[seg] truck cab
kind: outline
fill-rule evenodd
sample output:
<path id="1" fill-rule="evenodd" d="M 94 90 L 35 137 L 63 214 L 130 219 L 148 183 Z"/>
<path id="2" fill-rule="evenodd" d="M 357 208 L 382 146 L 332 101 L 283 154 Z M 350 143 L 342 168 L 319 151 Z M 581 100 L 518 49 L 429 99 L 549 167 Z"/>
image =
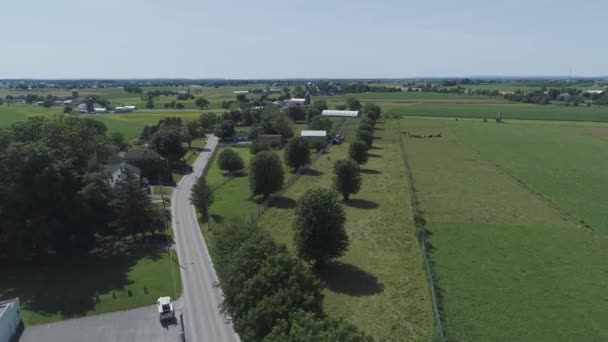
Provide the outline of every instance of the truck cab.
<path id="1" fill-rule="evenodd" d="M 157 303 L 159 315 L 160 320 L 162 321 L 175 319 L 175 315 L 174 311 L 173 304 L 170 297 L 162 297 L 158 298 Z"/>

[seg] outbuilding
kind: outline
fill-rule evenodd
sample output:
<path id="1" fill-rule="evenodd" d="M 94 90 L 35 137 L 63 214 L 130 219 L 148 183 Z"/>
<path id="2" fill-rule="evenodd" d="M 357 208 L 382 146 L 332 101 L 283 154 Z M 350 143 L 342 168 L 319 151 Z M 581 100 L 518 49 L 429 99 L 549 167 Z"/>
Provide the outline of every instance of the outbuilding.
<path id="1" fill-rule="evenodd" d="M 310 143 L 321 142 L 326 142 L 327 140 L 327 131 L 323 130 L 302 130 L 300 136 L 306 140 Z"/>
<path id="2" fill-rule="evenodd" d="M 344 117 L 356 117 L 359 115 L 359 111 L 345 110 L 323 110 L 322 113 L 323 116 Z"/>
<path id="3" fill-rule="evenodd" d="M 13 341 L 17 339 L 23 329 L 22 318 L 21 320 L 20 303 L 19 298 L 15 298 L 10 300 L 0 301 L 0 341 Z"/>

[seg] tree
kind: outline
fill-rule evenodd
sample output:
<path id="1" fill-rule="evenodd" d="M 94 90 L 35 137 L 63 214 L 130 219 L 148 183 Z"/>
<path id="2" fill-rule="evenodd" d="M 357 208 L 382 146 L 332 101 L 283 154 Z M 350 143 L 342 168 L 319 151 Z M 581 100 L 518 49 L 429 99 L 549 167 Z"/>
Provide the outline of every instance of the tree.
<path id="1" fill-rule="evenodd" d="M 365 123 L 361 123 L 359 127 L 359 130 L 364 130 L 369 132 L 373 134 L 374 130 L 374 127 L 372 125 Z"/>
<path id="2" fill-rule="evenodd" d="M 152 97 L 148 97 L 147 102 L 146 100 L 145 108 L 148 109 L 154 109 L 155 105 L 154 106 L 154 101 Z"/>
<path id="3" fill-rule="evenodd" d="M 364 141 L 367 144 L 368 148 L 371 148 L 373 144 L 373 137 L 372 133 L 367 130 L 358 130 L 357 135 L 357 139 L 360 140 Z"/>
<path id="4" fill-rule="evenodd" d="M 327 189 L 318 188 L 309 190 L 299 199 L 295 209 L 295 221 L 294 225 L 295 231 L 294 240 L 298 256 L 303 259 L 310 262 L 314 262 L 315 266 L 322 267 L 328 260 L 342 256 L 347 250 L 349 243 L 348 237 L 344 226 L 345 220 L 344 210 L 338 199 L 338 195 L 335 191 Z"/>
<path id="5" fill-rule="evenodd" d="M 248 101 L 247 96 L 244 94 L 238 94 L 236 97 L 237 101 L 241 103 L 249 102 Z"/>
<path id="6" fill-rule="evenodd" d="M 288 117 L 293 121 L 302 121 L 306 120 L 306 113 L 302 107 L 300 106 L 290 106 L 292 107 L 287 107 L 287 113 L 286 111 L 287 117 Z"/>
<path id="7" fill-rule="evenodd" d="M 333 124 L 333 121 L 326 117 L 319 116 L 315 116 L 312 120 L 309 125 L 310 130 L 324 130 L 328 132 L 330 132 L 332 128 Z"/>
<path id="8" fill-rule="evenodd" d="M 337 160 L 334 165 L 334 185 L 336 190 L 343 195 L 343 198 L 345 202 L 349 200 L 349 195 L 358 193 L 361 187 L 362 180 L 359 166 L 354 160 Z"/>
<path id="9" fill-rule="evenodd" d="M 0 98 L 0 106 L 3 105 L 4 102 L 3 99 Z"/>
<path id="10" fill-rule="evenodd" d="M 123 134 L 120 132 L 115 131 L 115 132 L 110 133 L 109 138 L 109 142 L 114 146 L 120 151 L 125 151 L 129 148 L 129 144 L 126 140 Z"/>
<path id="11" fill-rule="evenodd" d="M 193 140 L 203 137 L 204 135 L 203 131 L 200 126 L 200 122 L 198 121 L 188 121 L 185 126 L 184 133 L 184 139 L 188 145 L 189 149 Z"/>
<path id="12" fill-rule="evenodd" d="M 290 316 L 289 320 L 281 320 L 276 323 L 272 331 L 264 338 L 264 342 L 305 342 L 318 341 L 329 342 L 333 341 L 348 342 L 373 342 L 372 338 L 360 331 L 353 325 L 343 320 L 337 320 L 327 317 L 321 317 L 311 312 L 299 311 Z"/>
<path id="13" fill-rule="evenodd" d="M 197 178 L 196 182 L 192 188 L 191 196 L 190 198 L 191 202 L 198 211 L 200 213 L 205 217 L 206 217 L 208 213 L 208 209 L 212 204 L 214 199 L 212 191 L 208 185 L 204 176 L 202 176 Z"/>
<path id="14" fill-rule="evenodd" d="M 324 111 L 322 110 L 326 110 L 329 108 L 327 102 L 324 100 L 315 100 L 312 106 L 320 112 Z"/>
<path id="15" fill-rule="evenodd" d="M 178 102 L 176 105 L 176 109 L 177 109 L 181 110 L 185 108 L 186 107 L 182 104 L 184 103 Z"/>
<path id="16" fill-rule="evenodd" d="M 195 100 L 195 105 L 201 109 L 207 108 L 209 106 L 210 102 L 206 99 L 204 97 L 200 97 Z"/>
<path id="17" fill-rule="evenodd" d="M 284 157 L 286 164 L 292 167 L 296 171 L 301 167 L 311 162 L 310 144 L 302 137 L 295 137 L 288 142 L 284 152 Z"/>
<path id="18" fill-rule="evenodd" d="M 54 102 L 51 100 L 47 99 L 43 101 L 42 106 L 46 108 L 48 108 L 54 105 Z"/>
<path id="19" fill-rule="evenodd" d="M 226 100 L 222 102 L 221 105 L 222 108 L 227 110 L 228 108 L 229 110 L 232 104 L 234 102 L 230 100 Z"/>
<path id="20" fill-rule="evenodd" d="M 223 120 L 220 124 L 215 126 L 214 135 L 217 137 L 221 140 L 229 138 L 230 140 L 236 134 L 234 121 L 229 120 Z"/>
<path id="21" fill-rule="evenodd" d="M 308 122 L 311 122 L 314 118 L 319 116 L 321 115 L 321 111 L 320 111 L 315 108 L 309 108 L 306 112 L 306 118 Z"/>
<path id="22" fill-rule="evenodd" d="M 346 101 L 345 106 L 350 110 L 360 110 L 362 106 L 358 99 L 354 98 L 348 98 Z"/>
<path id="23" fill-rule="evenodd" d="M 225 149 L 218 155 L 218 169 L 231 173 L 235 171 L 244 169 L 245 166 L 242 157 L 238 153 L 231 149 Z"/>
<path id="24" fill-rule="evenodd" d="M 63 112 L 66 114 L 71 114 L 73 112 L 73 108 L 71 106 L 67 105 L 64 108 Z"/>
<path id="25" fill-rule="evenodd" d="M 242 122 L 242 112 L 239 110 L 230 110 L 228 113 L 228 119 L 233 121 L 235 124 L 240 122 L 241 120 Z"/>
<path id="26" fill-rule="evenodd" d="M 126 178 L 117 182 L 113 194 L 113 198 L 110 203 L 113 213 L 113 220 L 110 224 L 111 232 L 118 235 L 125 236 L 154 232 L 164 229 L 165 225 L 165 216 L 160 213 L 155 207 L 149 195 L 147 186 L 143 185 L 138 177 L 126 168 L 124 172 L 126 173 Z"/>
<path id="27" fill-rule="evenodd" d="M 343 104 L 338 104 L 340 105 L 336 105 L 335 108 L 337 110 L 346 110 L 347 108 L 347 106 Z"/>
<path id="28" fill-rule="evenodd" d="M 283 185 L 284 178 L 282 162 L 278 155 L 273 152 L 264 151 L 256 154 L 250 162 L 250 172 L 249 177 L 251 194 L 255 195 L 263 195 L 264 199 L 268 198 L 269 195 L 280 190 Z"/>
<path id="29" fill-rule="evenodd" d="M 360 165 L 366 164 L 368 160 L 368 147 L 366 142 L 361 140 L 356 140 L 350 144 L 349 149 L 349 157 Z"/>
<path id="30" fill-rule="evenodd" d="M 199 118 L 199 121 L 200 125 L 204 132 L 210 131 L 214 129 L 214 128 L 218 123 L 218 117 L 216 113 L 202 113 Z"/>
<path id="31" fill-rule="evenodd" d="M 164 157 L 168 159 L 171 163 L 175 163 L 185 155 L 186 149 L 182 145 L 183 137 L 179 130 L 170 128 L 158 130 L 152 137 L 150 142 L 152 147 L 160 154 Z"/>
<path id="32" fill-rule="evenodd" d="M 381 113 L 381 108 L 377 105 L 374 103 L 366 103 L 363 108 L 363 111 L 365 115 L 371 119 L 374 123 L 378 121 L 380 119 Z"/>

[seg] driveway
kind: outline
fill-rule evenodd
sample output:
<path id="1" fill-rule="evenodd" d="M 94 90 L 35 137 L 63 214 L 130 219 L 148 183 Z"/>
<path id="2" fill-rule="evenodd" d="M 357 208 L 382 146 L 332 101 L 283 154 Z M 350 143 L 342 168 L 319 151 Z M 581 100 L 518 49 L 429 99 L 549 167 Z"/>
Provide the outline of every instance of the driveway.
<path id="1" fill-rule="evenodd" d="M 179 334 L 181 328 L 177 325 L 164 327 L 160 324 L 156 305 L 152 305 L 135 309 L 63 321 L 55 323 L 32 326 L 27 326 L 19 342 L 105 342 L 109 341 L 124 342 L 169 342 L 181 341 Z M 183 307 L 182 301 L 178 300 L 174 304 L 178 320 Z"/>

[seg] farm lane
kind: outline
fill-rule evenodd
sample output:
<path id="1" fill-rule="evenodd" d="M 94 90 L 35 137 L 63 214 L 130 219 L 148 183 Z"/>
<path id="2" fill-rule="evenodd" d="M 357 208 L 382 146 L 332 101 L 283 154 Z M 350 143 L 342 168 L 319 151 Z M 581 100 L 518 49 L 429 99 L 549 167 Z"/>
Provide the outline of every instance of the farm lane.
<path id="1" fill-rule="evenodd" d="M 218 139 L 214 136 L 208 136 L 208 140 L 205 148 L 193 165 L 193 172 L 183 177 L 178 184 L 171 197 L 173 226 L 177 251 L 181 266 L 184 305 L 183 313 L 186 341 L 240 341 L 234 330 L 231 321 L 222 315 L 219 308 L 222 298 L 221 289 L 216 286 L 217 278 L 208 250 L 200 230 L 195 210 L 190 201 L 191 190 L 197 177 L 201 175 L 213 152 L 218 144 Z"/>

